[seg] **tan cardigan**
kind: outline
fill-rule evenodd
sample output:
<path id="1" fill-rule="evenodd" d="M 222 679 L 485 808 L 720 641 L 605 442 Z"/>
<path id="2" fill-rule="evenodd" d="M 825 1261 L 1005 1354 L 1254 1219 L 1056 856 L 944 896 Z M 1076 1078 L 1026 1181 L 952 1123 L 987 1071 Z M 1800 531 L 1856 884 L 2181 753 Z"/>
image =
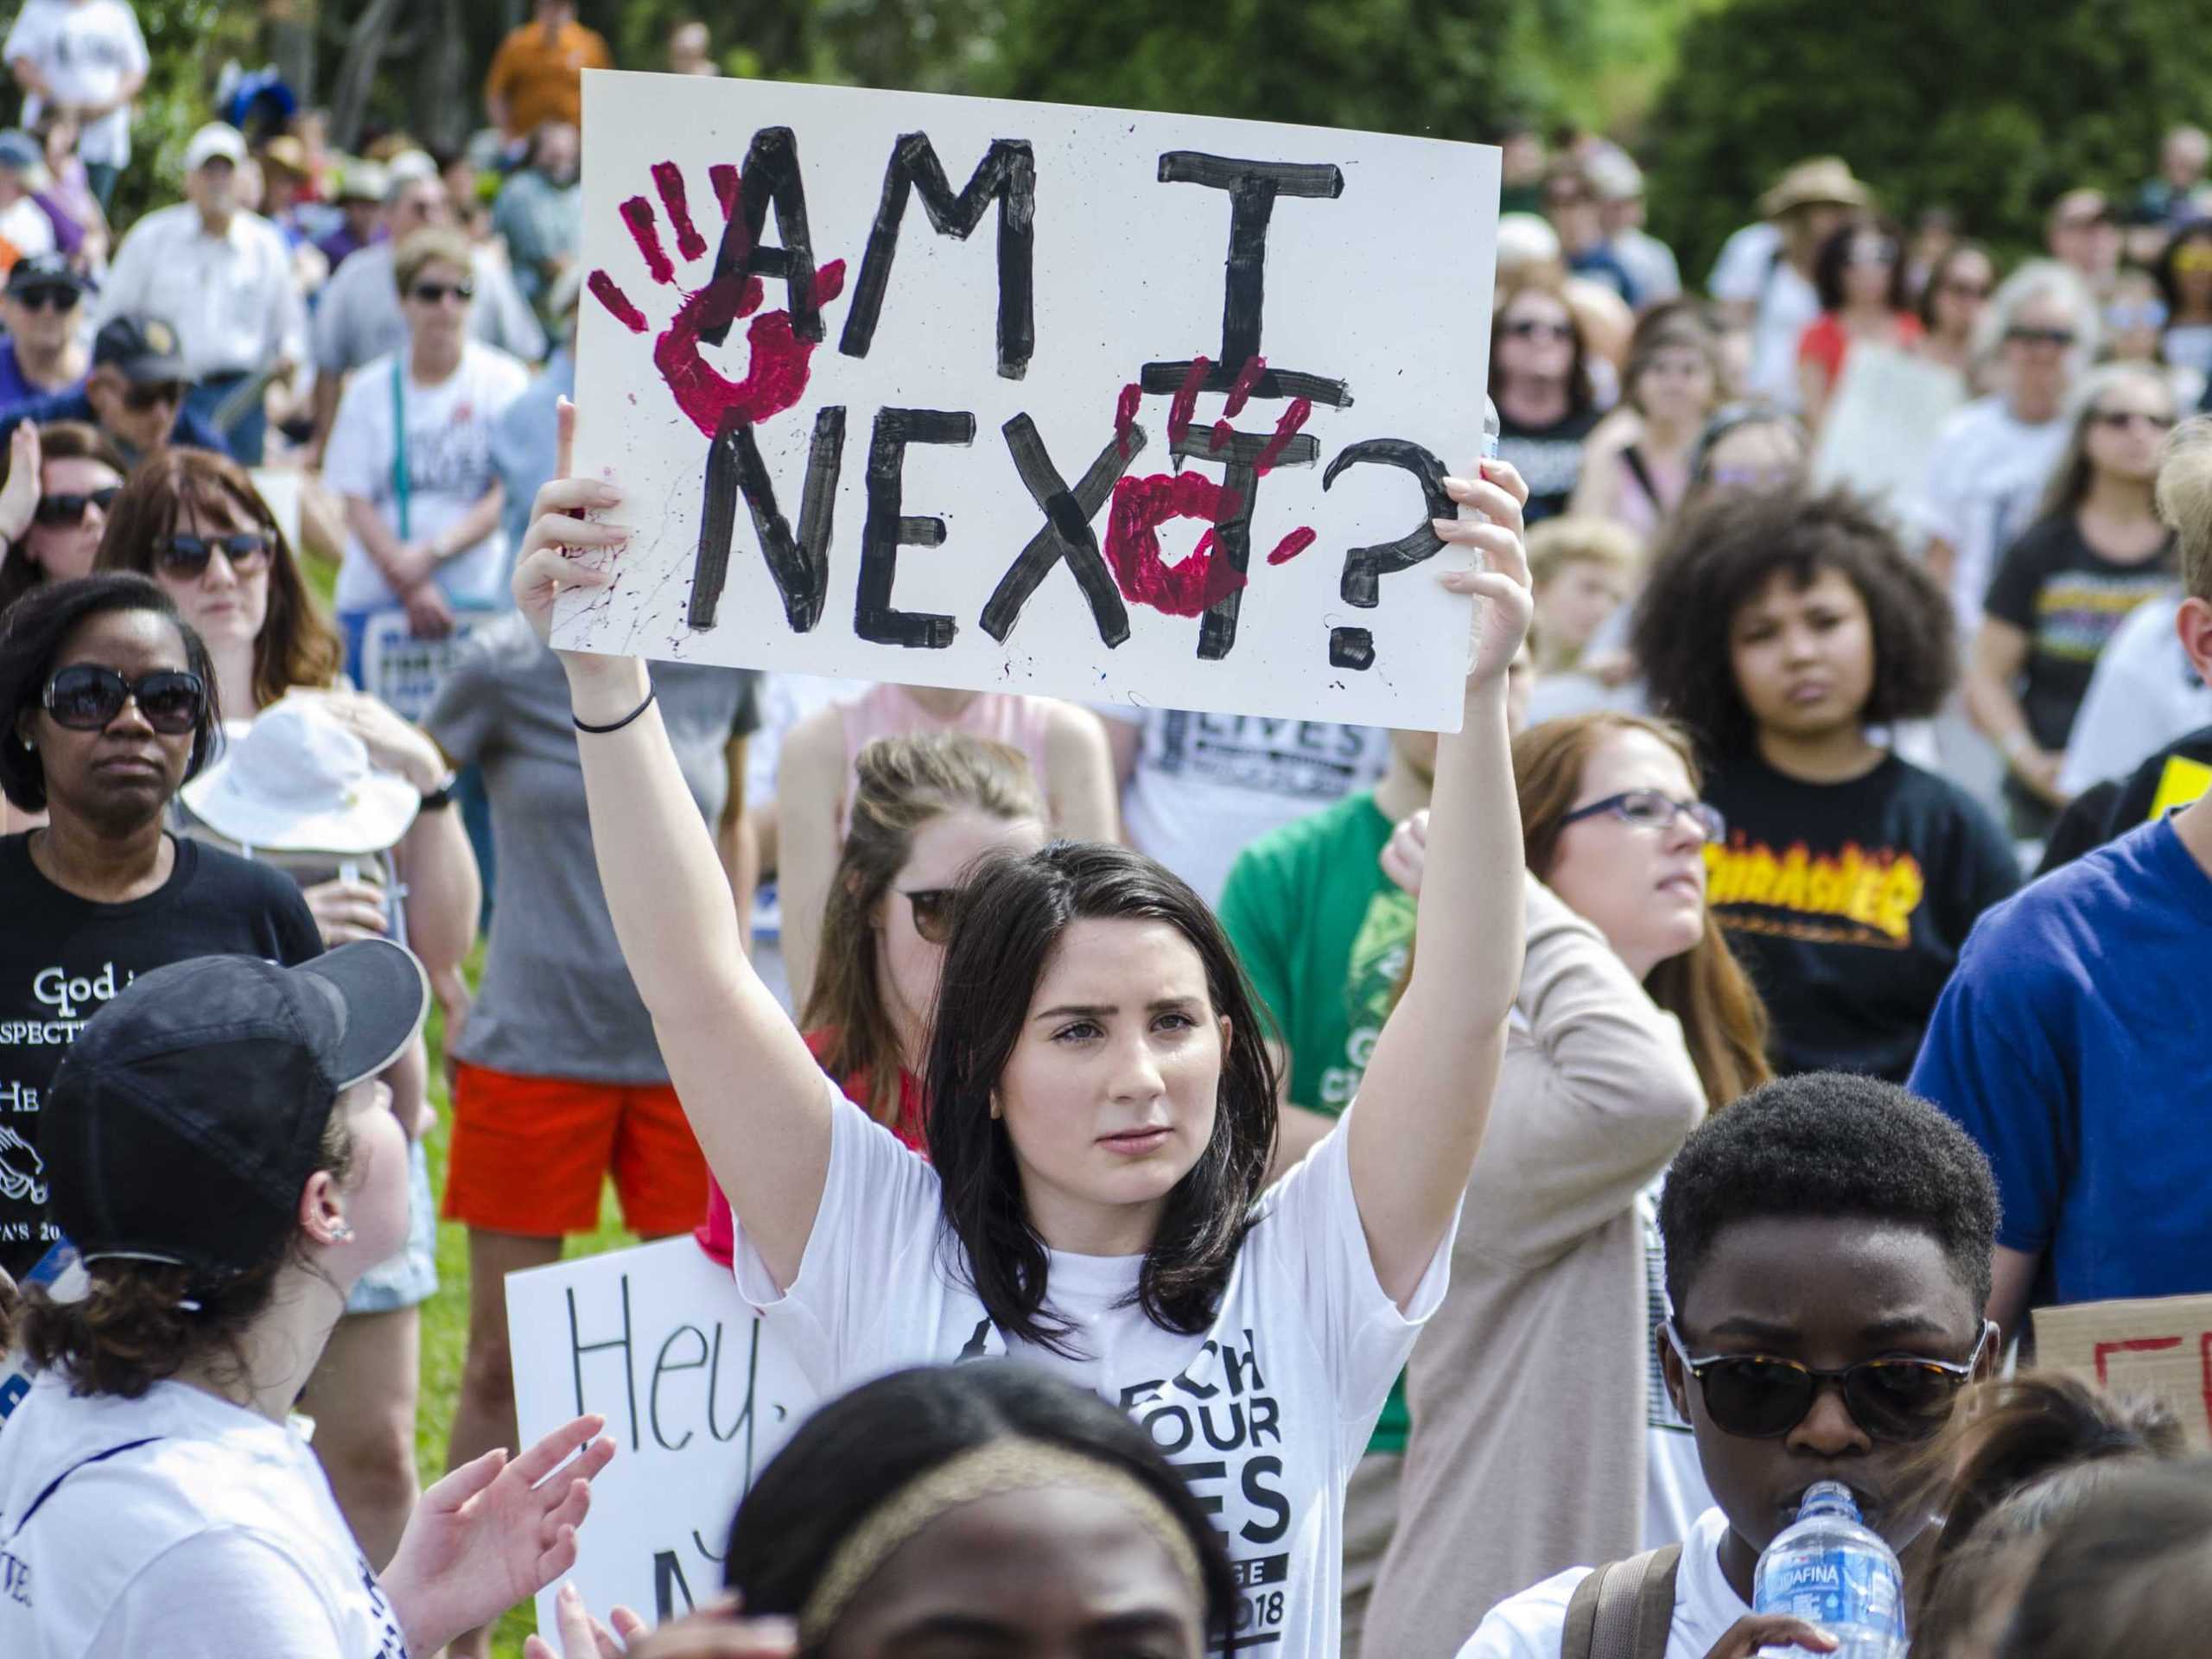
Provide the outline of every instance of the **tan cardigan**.
<path id="1" fill-rule="evenodd" d="M 1450 1293 L 1423 1332 L 1407 1371 L 1413 1427 L 1405 1456 L 1398 1522 L 1367 1613 L 1363 1650 L 1394 1659 L 1452 1659 L 1492 1605 L 1563 1568 L 1620 1559 L 1639 1549 L 1645 1487 L 1647 1303 L 1637 1196 L 1665 1167 L 1706 1112 L 1705 1096 L 1676 1020 L 1656 1007 L 1596 929 L 1533 878 L 1528 881 L 1527 959 L 1488 1129 L 1473 1171 L 1452 1259 Z"/>

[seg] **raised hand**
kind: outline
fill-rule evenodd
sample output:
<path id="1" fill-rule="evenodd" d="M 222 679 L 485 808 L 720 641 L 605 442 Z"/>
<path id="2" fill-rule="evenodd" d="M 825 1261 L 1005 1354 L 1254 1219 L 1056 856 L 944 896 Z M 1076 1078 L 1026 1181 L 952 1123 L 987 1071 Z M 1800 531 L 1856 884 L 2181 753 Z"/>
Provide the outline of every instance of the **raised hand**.
<path id="1" fill-rule="evenodd" d="M 629 1608 L 618 1606 L 611 1612 L 612 1629 L 592 1618 L 574 1584 L 564 1584 L 556 1598 L 556 1620 L 562 1644 L 558 1652 L 541 1637 L 533 1635 L 524 1641 L 524 1659 L 793 1659 L 798 1651 L 797 1630 L 790 1619 L 738 1619 L 736 1597 L 730 1594 L 702 1606 L 692 1615 L 654 1629 Z"/>
<path id="2" fill-rule="evenodd" d="M 10 439 L 8 468 L 4 486 L 0 486 L 0 539 L 10 544 L 20 542 L 31 527 L 42 488 L 41 442 L 35 423 L 27 419 L 17 423 Z M 5 550 L 0 548 L 0 559 L 8 556 Z"/>
<path id="3" fill-rule="evenodd" d="M 1439 578 L 1448 591 L 1471 594 L 1478 598 L 1472 625 L 1473 652 L 1468 689 L 1502 681 L 1529 632 L 1534 612 L 1532 585 L 1522 536 L 1528 487 L 1513 466 L 1492 458 L 1478 462 L 1479 478 L 1446 478 L 1445 490 L 1462 510 L 1457 518 L 1431 521 L 1438 537 L 1448 544 L 1471 548 L 1483 556 L 1478 567 L 1445 570 Z"/>
<path id="4" fill-rule="evenodd" d="M 611 555 L 627 543 L 632 531 L 626 526 L 586 519 L 585 512 L 616 508 L 624 498 L 613 483 L 571 478 L 575 417 L 574 406 L 563 398 L 556 411 L 556 463 L 554 476 L 537 493 L 511 583 L 517 606 L 541 639 L 549 639 L 556 605 L 561 593 L 576 588 L 594 589 L 607 587 L 614 577 Z M 603 556 L 588 563 L 580 555 L 594 553 Z"/>

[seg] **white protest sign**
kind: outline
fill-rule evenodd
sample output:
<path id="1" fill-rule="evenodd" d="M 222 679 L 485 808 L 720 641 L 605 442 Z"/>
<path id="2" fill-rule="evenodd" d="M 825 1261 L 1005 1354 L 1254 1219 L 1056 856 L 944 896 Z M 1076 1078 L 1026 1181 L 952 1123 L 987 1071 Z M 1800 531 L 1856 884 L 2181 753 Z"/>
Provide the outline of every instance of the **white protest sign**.
<path id="1" fill-rule="evenodd" d="M 1419 565 L 1440 550 L 1428 523 L 1454 512 L 1440 483 L 1480 449 L 1499 177 L 1496 149 L 1440 141 L 1170 115 L 725 79 L 590 71 L 584 78 L 583 298 L 578 384 L 577 472 L 619 480 L 633 537 L 613 589 L 565 601 L 555 640 L 563 646 L 836 676 L 1289 717 L 1457 729 L 1471 607 Z"/>
<path id="2" fill-rule="evenodd" d="M 1943 423 L 1966 401 L 1966 385 L 1955 370 L 1879 343 L 1853 344 L 1821 430 L 1813 464 L 1814 477 L 1821 486 L 1844 485 L 1886 500 L 1896 512 L 1909 512 L 1924 494 L 1928 480 L 1928 458 Z"/>
<path id="3" fill-rule="evenodd" d="M 604 1414 L 618 1453 L 594 1482 L 591 1513 L 579 1531 L 579 1560 L 569 1575 L 599 1617 L 620 1603 L 661 1621 L 719 1592 L 721 1554 L 738 1497 L 817 1399 L 793 1364 L 768 1338 L 732 1279 L 687 1236 L 508 1275 L 506 1294 L 519 1437 L 525 1446 L 583 1412 Z M 537 1598 L 539 1630 L 557 1643 L 551 1586 Z"/>

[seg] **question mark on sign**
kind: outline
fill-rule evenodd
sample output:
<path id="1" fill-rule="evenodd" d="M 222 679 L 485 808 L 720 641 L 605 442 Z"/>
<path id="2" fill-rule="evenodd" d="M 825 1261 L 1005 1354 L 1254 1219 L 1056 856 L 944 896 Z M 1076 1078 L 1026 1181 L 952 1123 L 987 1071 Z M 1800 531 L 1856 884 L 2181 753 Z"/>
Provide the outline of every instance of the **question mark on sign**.
<path id="1" fill-rule="evenodd" d="M 1351 444 L 1329 464 L 1321 480 L 1325 492 L 1345 467 L 1363 462 L 1397 467 L 1413 474 L 1421 484 L 1427 505 L 1417 528 L 1391 543 L 1352 549 L 1347 554 L 1339 591 L 1347 604 L 1370 610 L 1378 607 L 1381 578 L 1411 568 L 1442 552 L 1445 544 L 1432 528 L 1431 519 L 1454 518 L 1459 509 L 1443 487 L 1447 471 L 1442 461 L 1416 443 L 1399 439 L 1371 439 Z M 1360 671 L 1369 670 L 1376 660 L 1372 633 L 1363 627 L 1338 626 L 1331 630 L 1329 660 L 1333 666 Z"/>

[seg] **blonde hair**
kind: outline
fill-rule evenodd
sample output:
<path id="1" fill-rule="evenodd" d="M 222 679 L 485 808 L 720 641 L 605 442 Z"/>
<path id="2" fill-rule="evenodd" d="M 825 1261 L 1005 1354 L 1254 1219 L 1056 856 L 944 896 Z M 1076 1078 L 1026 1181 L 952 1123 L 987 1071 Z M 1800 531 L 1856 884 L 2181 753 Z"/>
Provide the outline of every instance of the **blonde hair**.
<path id="1" fill-rule="evenodd" d="M 1594 562 L 1624 575 L 1633 576 L 1641 565 L 1642 544 L 1631 530 L 1614 521 L 1588 514 L 1570 514 L 1546 520 L 1529 530 L 1526 538 L 1526 551 L 1533 584 L 1540 588 L 1572 563 Z"/>
<path id="2" fill-rule="evenodd" d="M 2212 417 L 2200 416 L 2182 423 L 2166 439 L 2156 486 L 2156 503 L 2161 517 L 2177 534 L 2180 575 L 2188 594 L 2212 601 Z"/>
<path id="3" fill-rule="evenodd" d="M 2071 404 L 2067 442 L 2054 467 L 2037 512 L 2037 520 L 2071 514 L 2081 505 L 2090 487 L 2094 468 L 2087 450 L 2088 428 L 2104 397 L 2114 388 L 2133 382 L 2154 388 L 2164 399 L 2170 412 L 2179 412 L 2171 381 L 2155 364 L 2126 361 L 2104 364 L 2090 370 L 2077 382 Z"/>
<path id="4" fill-rule="evenodd" d="M 474 280 L 474 255 L 470 243 L 461 232 L 446 226 L 429 226 L 409 234 L 394 252 L 393 270 L 396 287 L 403 298 L 409 294 L 423 270 L 434 263 L 447 263 L 463 273 L 465 280 Z"/>

